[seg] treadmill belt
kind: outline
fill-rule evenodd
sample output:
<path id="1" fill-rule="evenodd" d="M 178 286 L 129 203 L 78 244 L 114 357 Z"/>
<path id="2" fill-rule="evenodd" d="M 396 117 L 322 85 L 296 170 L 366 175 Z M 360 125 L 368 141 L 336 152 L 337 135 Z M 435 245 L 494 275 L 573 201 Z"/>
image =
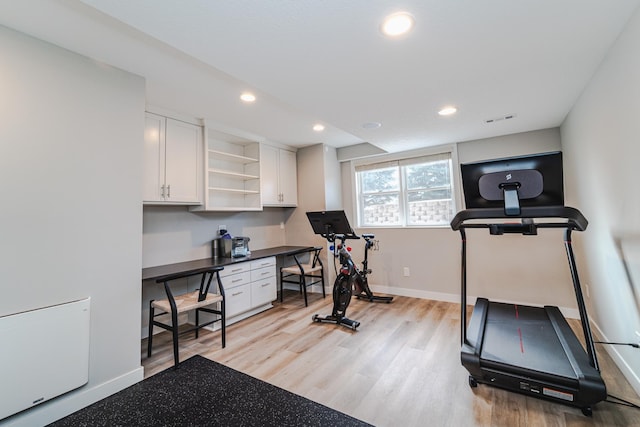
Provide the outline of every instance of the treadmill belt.
<path id="1" fill-rule="evenodd" d="M 481 357 L 485 362 L 495 362 L 502 365 L 507 365 L 574 379 L 576 375 L 567 357 L 544 308 L 490 302 L 485 329 Z"/>

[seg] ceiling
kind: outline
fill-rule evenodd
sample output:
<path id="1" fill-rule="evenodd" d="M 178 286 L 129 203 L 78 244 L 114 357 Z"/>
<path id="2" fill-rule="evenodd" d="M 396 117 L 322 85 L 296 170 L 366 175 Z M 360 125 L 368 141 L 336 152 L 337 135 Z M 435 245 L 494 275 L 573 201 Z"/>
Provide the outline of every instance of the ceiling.
<path id="1" fill-rule="evenodd" d="M 559 126 L 634 11 L 640 0 L 294 0 L 130 0 L 32 0 L 17 2 L 0 0 L 0 24 L 45 40 L 94 59 L 146 77 L 147 103 L 260 136 L 267 140 L 298 147 L 319 143 L 341 147 L 367 142 L 383 150 L 393 152 Z M 415 16 L 414 31 L 397 39 L 385 38 L 379 30 L 384 16 L 402 10 Z M 450 117 L 438 116 L 439 108 L 453 104 L 459 111 Z M 258 99 L 250 105 L 239 100 L 242 91 L 253 91 Z M 323 133 L 311 130 L 316 122 L 326 125 Z M 381 122 L 379 129 L 367 128 L 366 123 Z"/>

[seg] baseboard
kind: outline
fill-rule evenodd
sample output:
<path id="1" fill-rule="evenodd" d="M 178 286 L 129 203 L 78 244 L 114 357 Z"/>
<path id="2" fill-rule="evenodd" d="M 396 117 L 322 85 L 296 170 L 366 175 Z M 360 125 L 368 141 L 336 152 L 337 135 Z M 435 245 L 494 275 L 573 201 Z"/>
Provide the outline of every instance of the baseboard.
<path id="1" fill-rule="evenodd" d="M 456 303 L 460 303 L 460 294 L 455 294 L 445 293 L 421 290 L 373 285 L 369 285 L 373 293 L 378 293 L 410 297 Z M 579 312 L 577 308 L 559 307 L 562 313 L 566 318 L 579 319 Z M 519 301 L 510 301 L 506 300 L 492 299 L 492 301 L 521 305 L 536 305 Z M 475 296 L 467 296 L 467 304 L 475 304 L 477 297 Z"/>
<path id="2" fill-rule="evenodd" d="M 141 366 L 133 370 L 108 381 L 89 388 L 83 387 L 65 394 L 46 402 L 0 421 L 0 426 L 5 427 L 28 427 L 49 424 L 68 415 L 94 403 L 119 391 L 141 381 L 144 377 L 144 368 Z"/>
<path id="3" fill-rule="evenodd" d="M 626 380 L 627 380 L 638 396 L 640 396 L 640 378 L 631 368 L 623 356 L 619 352 L 615 345 L 605 345 L 604 348 L 622 373 Z M 611 341 L 606 336 L 601 329 L 595 322 L 591 322 L 593 327 L 596 329 L 598 334 L 602 337 L 602 341 Z"/>

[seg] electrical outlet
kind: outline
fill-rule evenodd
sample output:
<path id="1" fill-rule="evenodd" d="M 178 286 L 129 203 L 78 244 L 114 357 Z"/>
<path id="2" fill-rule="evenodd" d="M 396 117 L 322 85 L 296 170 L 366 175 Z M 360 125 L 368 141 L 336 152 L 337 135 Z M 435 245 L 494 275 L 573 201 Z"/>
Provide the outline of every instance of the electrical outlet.
<path id="1" fill-rule="evenodd" d="M 585 290 L 587 298 L 590 298 L 590 289 L 588 284 L 585 284 Z"/>
<path id="2" fill-rule="evenodd" d="M 404 267 L 403 272 L 404 277 L 410 277 L 410 271 L 409 267 Z"/>
<path id="3" fill-rule="evenodd" d="M 226 225 L 219 225 L 218 227 L 218 231 L 223 230 L 228 230 Z"/>

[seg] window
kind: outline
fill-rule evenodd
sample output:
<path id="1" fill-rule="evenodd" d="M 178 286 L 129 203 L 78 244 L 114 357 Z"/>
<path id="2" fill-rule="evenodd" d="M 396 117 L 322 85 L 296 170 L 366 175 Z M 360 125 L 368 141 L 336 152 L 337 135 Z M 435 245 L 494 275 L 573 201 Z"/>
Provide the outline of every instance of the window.
<path id="1" fill-rule="evenodd" d="M 357 205 L 359 226 L 448 226 L 455 211 L 451 152 L 356 166 L 356 179 Z"/>

